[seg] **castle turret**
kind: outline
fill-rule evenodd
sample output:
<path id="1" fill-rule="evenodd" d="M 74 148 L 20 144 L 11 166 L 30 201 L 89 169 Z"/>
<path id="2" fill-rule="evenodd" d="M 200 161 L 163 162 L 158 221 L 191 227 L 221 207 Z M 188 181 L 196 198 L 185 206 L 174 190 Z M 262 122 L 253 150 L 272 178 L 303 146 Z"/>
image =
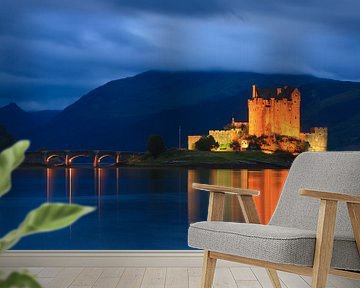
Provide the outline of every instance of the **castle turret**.
<path id="1" fill-rule="evenodd" d="M 256 85 L 254 85 L 256 84 L 252 85 L 252 98 L 256 98 Z"/>
<path id="2" fill-rule="evenodd" d="M 285 86 L 282 88 L 276 88 L 260 89 L 253 85 L 252 88 L 252 98 L 248 100 L 249 118 L 249 134 L 258 136 L 265 135 L 270 135 L 274 134 L 285 135 L 299 138 L 300 134 L 300 93 L 298 89 Z"/>

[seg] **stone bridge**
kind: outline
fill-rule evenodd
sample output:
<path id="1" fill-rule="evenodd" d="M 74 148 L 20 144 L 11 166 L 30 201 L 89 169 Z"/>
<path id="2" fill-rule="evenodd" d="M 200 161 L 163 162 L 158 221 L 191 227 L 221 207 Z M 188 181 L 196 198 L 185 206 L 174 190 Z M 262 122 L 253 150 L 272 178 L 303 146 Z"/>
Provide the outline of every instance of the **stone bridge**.
<path id="1" fill-rule="evenodd" d="M 50 151 L 41 151 L 42 160 L 44 165 L 51 166 L 51 159 L 61 159 L 66 167 L 72 167 L 72 161 L 77 158 L 84 157 L 90 159 L 94 167 L 100 167 L 101 162 L 104 158 L 108 157 L 113 159 L 115 166 L 121 163 L 121 151 L 113 151 L 91 150 L 52 150 Z"/>

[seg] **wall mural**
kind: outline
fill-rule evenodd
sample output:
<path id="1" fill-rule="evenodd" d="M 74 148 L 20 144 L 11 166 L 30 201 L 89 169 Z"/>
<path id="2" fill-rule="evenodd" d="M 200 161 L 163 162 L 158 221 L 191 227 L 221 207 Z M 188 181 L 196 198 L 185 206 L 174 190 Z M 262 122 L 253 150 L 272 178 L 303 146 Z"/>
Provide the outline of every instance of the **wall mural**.
<path id="1" fill-rule="evenodd" d="M 32 236 L 17 244 L 14 249 L 187 249 L 187 230 L 189 223 L 206 219 L 208 193 L 192 190 L 192 182 L 208 183 L 261 190 L 262 195 L 255 200 L 263 224 L 268 223 L 276 206 L 291 163 L 301 153 L 360 149 L 360 58 L 359 16 L 360 4 L 353 0 L 346 5 L 333 1 L 292 2 L 236 1 L 125 1 L 27 1 L 20 4 L 6 0 L 0 6 L 0 151 L 21 139 L 29 139 L 31 143 L 24 162 L 14 175 L 12 192 L 0 199 L 0 236 L 16 226 L 27 211 L 44 202 L 76 203 L 97 207 L 96 211 L 80 220 L 73 226 L 53 233 Z M 243 221 L 236 199 L 228 198 L 226 202 L 228 221 Z"/>

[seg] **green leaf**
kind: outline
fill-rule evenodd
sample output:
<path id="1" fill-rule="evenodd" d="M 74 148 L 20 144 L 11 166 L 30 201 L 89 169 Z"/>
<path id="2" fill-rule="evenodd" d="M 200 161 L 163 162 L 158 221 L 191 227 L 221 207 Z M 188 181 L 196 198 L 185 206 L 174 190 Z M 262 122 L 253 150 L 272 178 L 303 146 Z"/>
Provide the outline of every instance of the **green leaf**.
<path id="1" fill-rule="evenodd" d="M 17 229 L 9 232 L 2 238 L 0 240 L 0 252 L 1 252 L 6 249 L 10 248 L 16 244 L 21 238 L 21 236 L 19 236 L 19 232 Z"/>
<path id="2" fill-rule="evenodd" d="M 19 141 L 12 146 L 4 150 L 0 154 L 0 197 L 7 193 L 11 188 L 11 172 L 15 169 L 21 164 L 25 157 L 25 151 L 29 148 L 30 142 L 26 140 L 21 140 L 23 141 Z"/>
<path id="3" fill-rule="evenodd" d="M 52 231 L 64 228 L 70 225 L 83 216 L 95 210 L 95 208 L 73 204 L 72 205 L 60 203 L 47 204 L 42 205 L 38 208 L 31 211 L 17 229 L 11 231 L 2 238 L 0 240 L 0 251 L 10 248 L 16 244 L 22 237 L 37 233 Z"/>
<path id="4" fill-rule="evenodd" d="M 13 272 L 4 280 L 0 280 L 0 288 L 17 288 L 15 287 L 22 288 L 41 288 L 41 286 L 35 279 L 32 275 L 27 272 Z"/>

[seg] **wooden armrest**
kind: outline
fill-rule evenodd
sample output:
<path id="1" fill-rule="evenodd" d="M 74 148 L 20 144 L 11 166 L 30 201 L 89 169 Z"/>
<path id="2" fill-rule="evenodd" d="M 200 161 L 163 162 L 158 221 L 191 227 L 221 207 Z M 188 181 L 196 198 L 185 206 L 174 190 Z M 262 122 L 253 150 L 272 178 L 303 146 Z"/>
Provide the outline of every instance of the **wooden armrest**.
<path id="1" fill-rule="evenodd" d="M 213 192 L 217 193 L 232 194 L 247 196 L 256 196 L 260 195 L 260 191 L 247 189 L 243 188 L 239 188 L 224 186 L 213 185 L 207 184 L 193 183 L 192 186 L 195 189 Z"/>
<path id="2" fill-rule="evenodd" d="M 334 235 L 336 220 L 337 207 L 339 201 L 346 202 L 353 230 L 359 255 L 360 255 L 360 196 L 345 194 L 305 189 L 299 189 L 299 195 L 316 198 L 320 200 L 320 205 L 318 217 L 318 221 L 316 239 L 316 243 L 313 268 L 315 271 L 319 271 L 324 266 L 330 269 L 334 239 Z M 317 286 L 316 284 L 319 279 L 319 275 L 313 275 L 313 287 Z"/>
<path id="3" fill-rule="evenodd" d="M 323 200 L 341 201 L 343 202 L 360 204 L 360 196 L 356 196 L 347 194 L 336 193 L 330 192 L 311 190 L 305 189 L 300 189 L 299 192 L 300 195 L 305 196 L 316 198 Z"/>
<path id="4" fill-rule="evenodd" d="M 207 191 L 212 192 L 210 194 L 208 212 L 208 221 L 223 221 L 223 216 L 224 206 L 225 194 L 233 194 L 237 197 L 246 223 L 260 223 L 260 221 L 255 205 L 254 201 L 252 196 L 258 196 L 260 193 L 260 191 L 247 189 L 243 188 L 239 188 L 224 186 L 213 185 L 207 184 L 193 183 L 192 186 L 195 189 Z"/>

